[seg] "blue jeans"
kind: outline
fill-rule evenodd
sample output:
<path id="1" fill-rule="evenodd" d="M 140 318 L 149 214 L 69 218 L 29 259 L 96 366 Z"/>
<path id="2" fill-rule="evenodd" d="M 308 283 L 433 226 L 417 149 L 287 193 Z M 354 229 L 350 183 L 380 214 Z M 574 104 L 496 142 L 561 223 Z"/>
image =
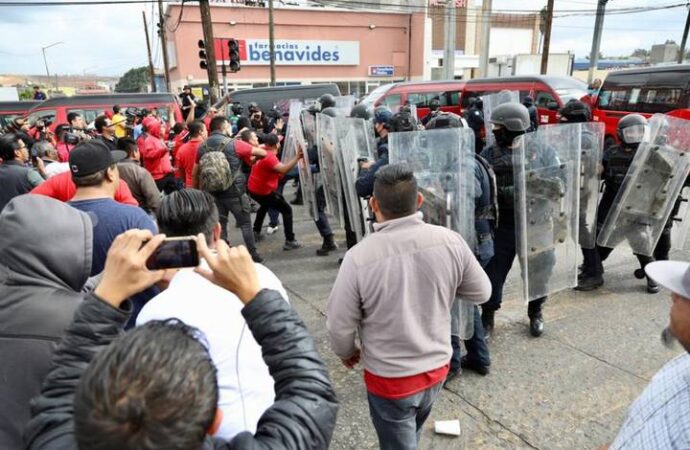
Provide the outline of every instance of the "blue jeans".
<path id="1" fill-rule="evenodd" d="M 395 400 L 384 399 L 368 393 L 368 399 L 372 421 L 377 433 L 381 450 L 417 450 L 422 428 L 429 415 L 433 405 L 444 383 L 440 382 L 435 385 L 414 395 Z"/>

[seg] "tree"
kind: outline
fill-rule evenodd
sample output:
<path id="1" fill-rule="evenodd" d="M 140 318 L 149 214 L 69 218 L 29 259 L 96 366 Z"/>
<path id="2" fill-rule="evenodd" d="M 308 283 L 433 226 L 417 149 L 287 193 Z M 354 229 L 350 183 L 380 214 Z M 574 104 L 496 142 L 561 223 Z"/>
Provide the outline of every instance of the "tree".
<path id="1" fill-rule="evenodd" d="M 633 51 L 631 55 L 633 57 L 640 58 L 644 60 L 650 56 L 650 52 L 646 49 L 638 48 Z"/>
<path id="2" fill-rule="evenodd" d="M 141 67 L 131 69 L 122 76 L 115 87 L 115 92 L 129 93 L 146 92 L 147 87 L 150 83 L 149 70 L 148 66 L 143 66 Z"/>

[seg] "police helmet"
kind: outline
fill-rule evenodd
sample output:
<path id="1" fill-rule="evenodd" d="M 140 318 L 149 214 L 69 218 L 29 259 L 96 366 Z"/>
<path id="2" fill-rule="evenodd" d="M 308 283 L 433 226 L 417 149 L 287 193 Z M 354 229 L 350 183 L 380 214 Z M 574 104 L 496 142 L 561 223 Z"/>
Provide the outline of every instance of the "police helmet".
<path id="1" fill-rule="evenodd" d="M 318 101 L 321 105 L 322 110 L 329 107 L 335 107 L 336 105 L 335 97 L 333 95 L 329 94 L 322 94 Z"/>
<path id="2" fill-rule="evenodd" d="M 531 96 L 527 96 L 523 99 L 522 103 L 524 106 L 529 107 L 534 105 L 534 100 Z"/>
<path id="3" fill-rule="evenodd" d="M 337 110 L 333 107 L 328 107 L 321 110 L 320 113 L 328 116 L 334 118 L 336 118 L 338 114 L 337 115 Z"/>
<path id="4" fill-rule="evenodd" d="M 440 100 L 437 98 L 435 98 L 431 100 L 429 104 L 429 107 L 431 111 L 437 111 L 441 106 Z"/>
<path id="5" fill-rule="evenodd" d="M 461 117 L 456 114 L 448 112 L 441 112 L 431 119 L 426 125 L 426 129 L 437 129 L 456 128 L 460 128 L 464 127 L 463 121 Z"/>
<path id="6" fill-rule="evenodd" d="M 504 103 L 496 107 L 493 111 L 490 120 L 492 124 L 500 125 L 510 132 L 525 132 L 529 129 L 531 125 L 529 113 L 526 107 L 518 103 L 511 102 L 507 103 Z"/>
<path id="7" fill-rule="evenodd" d="M 384 106 L 380 106 L 375 109 L 374 114 L 374 123 L 377 124 L 389 125 L 391 119 L 393 115 L 390 109 Z"/>
<path id="8" fill-rule="evenodd" d="M 243 111 L 243 107 L 241 103 L 233 103 L 231 106 L 231 110 L 234 115 L 241 115 Z"/>
<path id="9" fill-rule="evenodd" d="M 320 105 L 316 103 L 309 105 L 308 109 L 307 107 L 307 112 L 313 115 L 320 112 L 321 110 Z"/>
<path id="10" fill-rule="evenodd" d="M 364 104 L 360 103 L 360 104 L 354 106 L 350 113 L 350 118 L 360 118 L 366 120 L 370 120 L 372 115 L 370 109 Z"/>
<path id="11" fill-rule="evenodd" d="M 618 138 L 625 144 L 639 144 L 643 140 L 648 124 L 646 119 L 641 114 L 628 114 L 619 121 L 617 131 Z"/>
<path id="12" fill-rule="evenodd" d="M 592 120 L 591 110 L 587 104 L 575 99 L 571 99 L 559 112 L 561 122 L 587 122 Z"/>
<path id="13" fill-rule="evenodd" d="M 483 100 L 481 97 L 477 97 L 472 105 L 476 108 L 481 110 L 482 108 L 483 110 Z"/>
<path id="14" fill-rule="evenodd" d="M 413 131 L 417 129 L 417 121 L 408 110 L 403 109 L 392 116 L 389 121 L 390 129 L 391 132 L 402 132 Z"/>

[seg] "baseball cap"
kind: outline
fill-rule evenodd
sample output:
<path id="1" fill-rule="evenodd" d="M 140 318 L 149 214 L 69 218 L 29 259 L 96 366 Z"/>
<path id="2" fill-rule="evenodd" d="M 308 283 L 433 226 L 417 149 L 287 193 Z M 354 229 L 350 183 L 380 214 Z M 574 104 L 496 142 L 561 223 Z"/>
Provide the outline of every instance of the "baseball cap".
<path id="1" fill-rule="evenodd" d="M 69 166 L 73 177 L 80 177 L 90 175 L 106 169 L 119 161 L 124 160 L 127 156 L 126 152 L 118 150 L 111 151 L 107 145 L 99 140 L 92 139 L 75 147 L 69 154 Z"/>
<path id="2" fill-rule="evenodd" d="M 653 280 L 667 289 L 685 298 L 690 298 L 690 263 L 679 261 L 658 261 L 648 264 L 645 268 L 646 274 Z"/>

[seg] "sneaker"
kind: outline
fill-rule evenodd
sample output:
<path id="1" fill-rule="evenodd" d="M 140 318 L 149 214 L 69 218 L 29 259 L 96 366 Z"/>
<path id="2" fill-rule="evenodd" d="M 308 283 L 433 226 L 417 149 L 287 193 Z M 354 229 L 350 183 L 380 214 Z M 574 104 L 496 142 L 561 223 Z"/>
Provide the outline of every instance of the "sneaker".
<path id="1" fill-rule="evenodd" d="M 279 225 L 271 226 L 270 224 L 267 228 L 267 234 L 270 235 L 274 234 L 278 231 L 279 227 Z"/>
<path id="2" fill-rule="evenodd" d="M 291 240 L 289 241 L 285 241 L 285 243 L 283 247 L 283 250 L 287 251 L 301 248 L 302 246 L 300 243 L 295 240 Z"/>
<path id="3" fill-rule="evenodd" d="M 255 242 L 259 242 L 263 240 L 264 238 L 264 237 L 261 232 L 254 231 L 254 236 Z"/>
<path id="4" fill-rule="evenodd" d="M 649 278 L 647 276 L 647 287 L 646 289 L 648 294 L 655 294 L 661 291 L 659 287 L 658 284 L 657 284 Z"/>
<path id="5" fill-rule="evenodd" d="M 266 260 L 264 258 L 260 256 L 257 252 L 252 252 L 254 253 L 251 253 L 252 260 L 256 263 L 262 263 Z"/>

